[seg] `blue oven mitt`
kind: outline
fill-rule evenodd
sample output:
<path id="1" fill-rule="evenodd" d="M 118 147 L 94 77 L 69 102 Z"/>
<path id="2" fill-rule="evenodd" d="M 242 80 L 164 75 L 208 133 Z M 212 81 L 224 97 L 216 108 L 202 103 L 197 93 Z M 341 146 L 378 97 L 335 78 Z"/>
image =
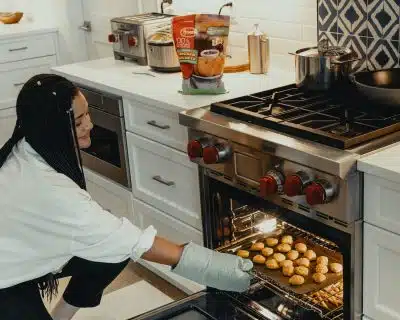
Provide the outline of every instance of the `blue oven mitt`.
<path id="1" fill-rule="evenodd" d="M 172 271 L 176 274 L 206 286 L 212 287 L 220 290 L 240 292 L 246 291 L 250 285 L 251 276 L 245 271 L 250 271 L 253 267 L 253 262 L 234 255 L 221 253 L 208 249 L 193 243 L 189 243 L 184 248 L 180 261 Z"/>

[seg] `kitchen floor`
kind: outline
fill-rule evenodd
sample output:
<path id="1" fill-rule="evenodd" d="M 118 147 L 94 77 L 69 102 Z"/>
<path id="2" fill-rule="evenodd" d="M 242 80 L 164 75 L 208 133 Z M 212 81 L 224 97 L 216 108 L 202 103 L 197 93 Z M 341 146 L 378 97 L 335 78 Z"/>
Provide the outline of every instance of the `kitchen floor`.
<path id="1" fill-rule="evenodd" d="M 106 295 L 117 291 L 127 287 L 144 281 L 151 286 L 159 290 L 169 298 L 173 300 L 179 300 L 187 296 L 185 293 L 150 271 L 137 263 L 131 262 L 125 269 L 106 289 L 104 293 Z M 65 278 L 60 280 L 59 285 L 59 296 L 50 303 L 45 300 L 45 304 L 48 310 L 52 309 L 59 299 L 64 291 L 68 283 L 69 278 Z"/>

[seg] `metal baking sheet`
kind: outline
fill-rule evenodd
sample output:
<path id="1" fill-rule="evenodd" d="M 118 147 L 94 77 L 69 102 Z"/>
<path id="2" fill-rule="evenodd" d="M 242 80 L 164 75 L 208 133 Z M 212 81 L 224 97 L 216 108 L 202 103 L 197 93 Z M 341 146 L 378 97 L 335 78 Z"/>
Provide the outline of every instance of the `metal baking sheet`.
<path id="1" fill-rule="evenodd" d="M 265 265 L 254 264 L 253 272 L 255 271 L 257 275 L 265 280 L 270 279 L 278 283 L 280 287 L 297 294 L 305 294 L 317 291 L 326 287 L 343 279 L 342 273 L 338 274 L 328 273 L 326 281 L 320 284 L 315 283 L 312 278 L 312 275 L 315 271 L 316 261 L 312 261 L 310 264 L 308 277 L 305 277 L 305 284 L 298 286 L 293 286 L 289 284 L 289 277 L 284 276 L 282 273 L 281 268 L 277 270 L 273 270 L 267 269 Z M 343 264 L 343 260 L 341 254 L 337 252 L 334 252 L 319 245 L 307 239 L 297 236 L 292 235 L 294 240 L 294 243 L 292 247 L 294 249 L 295 244 L 301 242 L 306 244 L 308 248 L 314 250 L 318 256 L 327 256 L 329 260 L 329 263 L 336 262 Z M 240 249 L 248 250 L 253 242 L 265 242 L 266 237 L 276 237 L 280 240 L 281 236 L 278 234 L 274 235 L 270 235 L 261 237 L 254 241 L 240 245 L 233 246 L 229 248 L 224 248 L 223 252 L 234 254 Z M 254 252 L 250 251 L 250 255 L 249 259 L 251 259 L 256 255 L 262 253 L 258 252 Z M 290 233 L 284 232 L 285 235 L 291 235 Z M 303 256 L 301 253 L 298 258 Z"/>

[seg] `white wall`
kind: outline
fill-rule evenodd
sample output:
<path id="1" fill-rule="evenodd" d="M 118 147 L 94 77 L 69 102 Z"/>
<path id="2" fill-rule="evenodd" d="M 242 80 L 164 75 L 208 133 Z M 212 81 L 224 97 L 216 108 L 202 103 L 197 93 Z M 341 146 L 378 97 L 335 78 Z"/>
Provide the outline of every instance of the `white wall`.
<path id="1" fill-rule="evenodd" d="M 45 26 L 57 27 L 59 31 L 60 51 L 61 63 L 67 63 L 75 61 L 80 61 L 86 59 L 86 50 L 81 47 L 85 44 L 84 33 L 77 28 L 81 25 L 83 20 L 81 5 L 81 0 L 0 0 L 0 11 L 22 11 L 25 15 L 21 23 L 33 23 Z"/>
<path id="2" fill-rule="evenodd" d="M 230 40 L 230 45 L 237 48 L 247 48 L 247 33 L 251 31 L 255 23 L 259 23 L 262 30 L 270 36 L 271 61 L 272 65 L 286 66 L 289 68 L 293 68 L 293 59 L 288 53 L 307 46 L 316 44 L 317 40 L 317 0 L 233 0 L 234 4 L 232 11 L 228 7 L 223 13 L 230 14 L 235 18 L 231 27 Z M 193 12 L 204 12 L 217 13 L 221 5 L 229 1 L 227 0 L 174 0 L 174 7 L 176 13 Z"/>

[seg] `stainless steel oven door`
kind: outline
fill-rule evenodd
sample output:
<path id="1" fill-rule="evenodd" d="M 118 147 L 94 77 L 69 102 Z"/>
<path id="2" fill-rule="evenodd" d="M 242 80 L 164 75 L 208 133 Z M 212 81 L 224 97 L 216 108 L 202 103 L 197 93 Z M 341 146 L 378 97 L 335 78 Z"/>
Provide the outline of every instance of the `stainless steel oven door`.
<path id="1" fill-rule="evenodd" d="M 124 118 L 101 111 L 89 105 L 89 110 L 94 127 L 91 133 L 91 137 L 92 143 L 90 148 L 81 151 L 82 157 L 83 165 L 88 168 L 130 189 L 131 185 L 128 163 L 127 146 L 126 140 Z"/>

